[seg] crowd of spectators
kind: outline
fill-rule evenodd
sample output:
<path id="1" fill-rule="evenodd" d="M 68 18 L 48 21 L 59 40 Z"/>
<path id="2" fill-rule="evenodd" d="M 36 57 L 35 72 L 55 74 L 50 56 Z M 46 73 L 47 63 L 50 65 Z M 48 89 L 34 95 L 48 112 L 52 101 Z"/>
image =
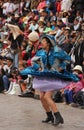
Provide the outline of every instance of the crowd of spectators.
<path id="1" fill-rule="evenodd" d="M 17 95 L 18 95 L 23 92 L 23 96 L 28 96 L 29 93 L 32 98 L 35 92 L 35 91 L 32 87 L 32 80 L 33 80 L 29 74 L 28 78 L 27 76 L 22 77 L 18 75 L 18 71 L 29 66 L 31 66 L 31 58 L 36 54 L 37 50 L 41 48 L 39 41 L 40 36 L 44 34 L 47 34 L 53 37 L 54 37 L 56 44 L 57 45 L 70 55 L 71 55 L 71 62 L 67 67 L 68 71 L 71 71 L 75 66 L 80 65 L 78 66 L 83 68 L 81 70 L 82 76 L 84 72 L 84 12 L 83 14 L 84 1 L 82 0 L 0 0 L 0 92 L 2 92 L 6 94 L 12 94 L 16 91 L 14 86 L 16 86 L 17 90 Z M 82 78 L 83 84 L 79 92 L 81 93 L 83 102 L 82 105 L 84 105 L 84 79 L 83 81 L 84 76 L 83 75 Z M 62 90 L 63 96 L 66 91 L 68 87 L 64 89 L 66 90 Z M 74 83 L 72 83 L 72 86 L 74 86 Z M 80 104 L 78 101 L 76 104 Z M 13 26 L 11 28 L 11 25 L 15 25 Z M 71 94 L 72 90 L 71 92 L 67 95 Z M 71 102 L 67 102 L 69 103 L 73 102 L 72 100 Z"/>

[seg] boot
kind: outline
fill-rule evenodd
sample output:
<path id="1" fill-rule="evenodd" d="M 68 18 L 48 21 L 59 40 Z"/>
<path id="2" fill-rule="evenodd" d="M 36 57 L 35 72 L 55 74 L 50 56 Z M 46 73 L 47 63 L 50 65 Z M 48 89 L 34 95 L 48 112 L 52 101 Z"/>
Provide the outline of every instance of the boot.
<path id="1" fill-rule="evenodd" d="M 64 121 L 60 113 L 59 112 L 55 112 L 57 113 L 54 113 L 55 119 L 53 125 L 59 125 L 60 123 L 63 124 L 64 122 Z"/>
<path id="2" fill-rule="evenodd" d="M 51 111 L 50 112 L 46 112 L 47 116 L 48 117 L 44 120 L 42 120 L 42 123 L 47 123 L 51 122 L 54 123 L 54 118 Z"/>

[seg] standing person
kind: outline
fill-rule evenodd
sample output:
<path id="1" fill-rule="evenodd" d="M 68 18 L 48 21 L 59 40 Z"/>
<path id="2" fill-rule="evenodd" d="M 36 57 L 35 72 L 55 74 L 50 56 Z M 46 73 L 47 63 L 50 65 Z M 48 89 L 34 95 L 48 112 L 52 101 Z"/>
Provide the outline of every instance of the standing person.
<path id="1" fill-rule="evenodd" d="M 13 36 L 12 33 L 11 33 L 9 37 L 10 46 L 11 56 L 13 57 L 13 61 L 14 67 L 18 68 L 19 56 L 19 44 L 16 38 L 15 40 Z"/>
<path id="2" fill-rule="evenodd" d="M 64 122 L 63 117 L 61 115 L 58 109 L 57 108 L 56 104 L 55 103 L 52 99 L 53 92 L 54 90 L 53 85 L 52 86 L 53 89 L 51 90 L 47 89 L 46 91 L 45 88 L 42 90 L 40 90 L 40 98 L 42 105 L 46 112 L 47 116 L 48 117 L 44 120 L 41 121 L 44 123 L 49 123 L 50 122 L 54 124 L 52 125 L 57 125 L 61 123 L 62 125 Z M 50 55 L 52 48 L 51 50 L 52 47 L 51 42 L 50 42 L 48 37 L 46 37 L 48 38 L 44 37 L 41 42 L 41 45 L 43 49 L 44 49 L 47 54 L 49 58 L 49 59 L 50 60 L 51 54 Z M 47 66 L 50 70 L 51 64 L 50 66 L 51 63 L 48 63 L 49 62 L 51 61 L 49 61 L 48 61 L 47 60 Z M 58 67 L 59 65 L 55 68 L 59 71 L 61 71 L 62 68 Z M 52 113 L 52 111 L 54 113 L 54 117 Z M 59 59 L 58 62 L 57 64 L 59 64 Z M 52 68 L 51 69 L 53 69 L 53 65 Z M 55 116 L 55 121 L 54 119 Z"/>
<path id="3" fill-rule="evenodd" d="M 61 78 L 65 75 L 66 78 L 65 79 L 69 76 L 69 78 L 72 77 L 72 76 L 68 75 L 65 74 L 66 69 L 66 61 L 64 60 L 70 61 L 70 56 L 58 47 L 54 45 L 54 40 L 51 39 L 49 35 L 43 35 L 41 39 L 41 45 L 42 49 L 38 50 L 35 56 L 37 57 L 35 58 L 40 58 L 39 62 L 34 62 L 32 66 L 25 69 L 21 71 L 20 72 L 21 75 L 27 75 L 29 74 L 34 75 L 33 86 L 34 89 L 39 89 L 40 91 L 40 99 L 44 109 L 45 109 L 47 115 L 47 119 L 42 121 L 43 123 L 47 123 L 51 121 L 53 125 L 59 125 L 60 123 L 63 124 L 64 122 L 63 118 L 60 113 L 55 103 L 52 99 L 52 95 L 54 90 L 60 89 L 66 86 L 69 82 L 70 81 L 66 81 L 59 79 L 59 77 Z M 34 61 L 34 56 L 33 59 Z M 67 74 L 69 74 L 68 72 Z"/>

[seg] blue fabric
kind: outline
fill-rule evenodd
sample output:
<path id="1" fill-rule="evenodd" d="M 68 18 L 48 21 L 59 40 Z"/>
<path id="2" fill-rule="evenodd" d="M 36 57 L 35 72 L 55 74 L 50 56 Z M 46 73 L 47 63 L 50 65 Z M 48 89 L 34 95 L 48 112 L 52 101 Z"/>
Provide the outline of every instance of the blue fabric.
<path id="1" fill-rule="evenodd" d="M 9 79 L 5 74 L 3 77 L 4 89 L 4 90 L 8 90 L 9 88 Z"/>
<path id="2" fill-rule="evenodd" d="M 35 64 L 32 66 L 25 69 L 20 72 L 21 75 L 26 75 L 30 74 L 34 76 L 49 77 L 59 78 L 67 80 L 77 81 L 79 80 L 77 76 L 67 71 L 66 72 L 66 68 L 67 60 L 69 63 L 71 59 L 69 55 L 57 46 L 55 45 L 49 52 L 49 53 L 48 55 L 46 51 L 42 49 L 37 51 L 36 56 L 40 57 L 44 67 L 43 66 L 44 70 L 40 71 L 39 72 L 39 68 L 40 66 L 36 64 Z M 49 65 L 52 67 L 54 64 L 56 60 L 57 59 L 61 60 L 60 61 L 58 66 L 62 68 L 63 69 L 62 73 L 58 72 L 57 70 L 53 70 L 48 68 L 48 63 L 49 61 Z"/>
<path id="3" fill-rule="evenodd" d="M 51 71 L 47 70 L 41 71 L 36 71 L 33 67 L 29 67 L 25 69 L 20 72 L 21 75 L 26 75 L 30 74 L 34 76 L 38 76 L 46 78 L 44 77 L 50 77 L 63 79 L 67 80 L 76 81 L 74 82 L 79 81 L 79 78 L 75 75 L 67 71 L 62 72 L 64 73 L 60 73 L 57 71 Z"/>
<path id="4" fill-rule="evenodd" d="M 67 90 L 64 91 L 64 92 L 66 103 L 72 103 L 73 101 L 73 91 Z"/>

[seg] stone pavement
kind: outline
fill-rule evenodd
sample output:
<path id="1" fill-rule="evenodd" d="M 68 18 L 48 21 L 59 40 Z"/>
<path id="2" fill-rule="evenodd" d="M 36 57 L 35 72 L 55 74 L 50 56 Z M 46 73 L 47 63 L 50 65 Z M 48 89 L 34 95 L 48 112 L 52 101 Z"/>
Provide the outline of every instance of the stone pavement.
<path id="1" fill-rule="evenodd" d="M 16 96 L 12 96 L 8 95 L 0 94 L 0 130 L 84 130 L 84 110 L 76 108 L 72 108 L 71 106 L 66 105 L 59 103 L 61 104 L 57 104 L 57 106 L 59 109 L 64 118 L 65 122 L 63 125 L 55 126 L 50 125 L 52 124 L 44 124 L 40 121 L 46 117 L 44 110 L 42 108 L 40 101 L 32 98 L 23 98 Z"/>

